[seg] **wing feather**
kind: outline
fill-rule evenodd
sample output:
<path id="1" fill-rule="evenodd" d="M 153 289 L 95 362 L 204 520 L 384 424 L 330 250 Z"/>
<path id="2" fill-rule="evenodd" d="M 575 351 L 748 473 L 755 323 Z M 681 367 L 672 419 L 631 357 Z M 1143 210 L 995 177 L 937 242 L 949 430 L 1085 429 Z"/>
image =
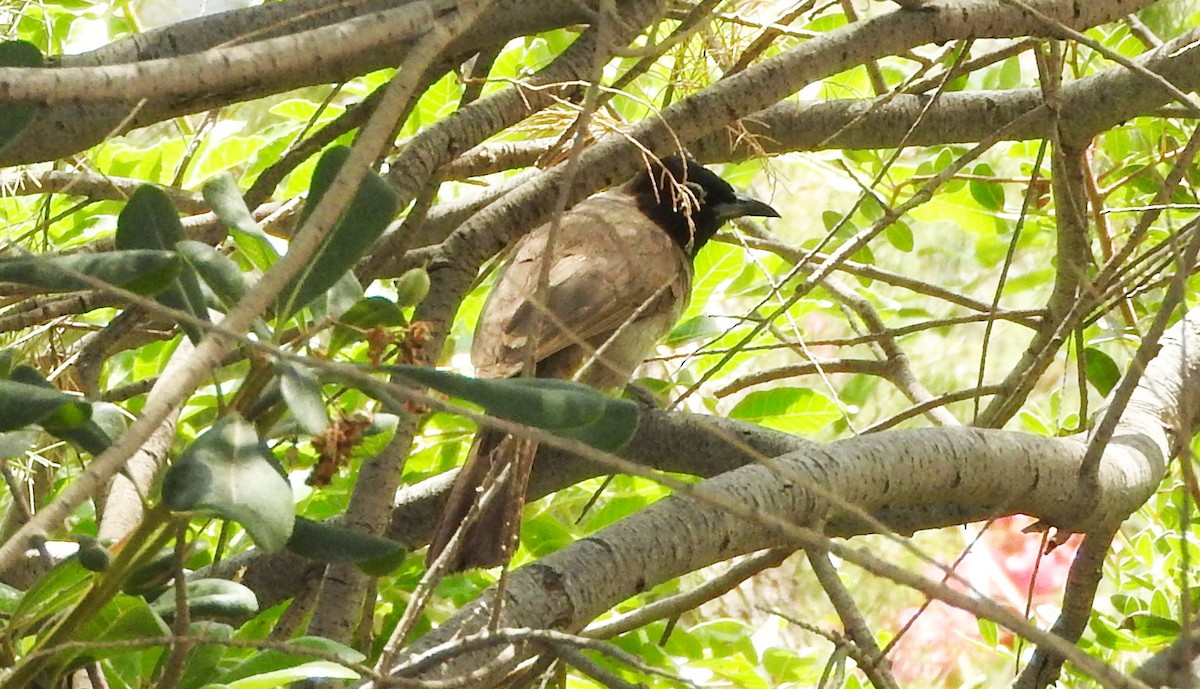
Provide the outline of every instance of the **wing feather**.
<path id="1" fill-rule="evenodd" d="M 513 255 L 501 273 L 483 309 L 472 347 L 472 358 L 478 376 L 508 377 L 521 371 L 527 347 L 534 346 L 534 360 L 540 361 L 582 341 L 597 346 L 636 314 L 643 303 L 653 299 L 663 302 L 642 310 L 638 318 L 654 315 L 659 330 L 662 310 L 672 311 L 668 328 L 681 311 L 690 291 L 691 265 L 684 254 L 663 230 L 636 208 L 630 196 L 615 190 L 591 197 L 562 215 L 554 241 L 548 286 L 544 299 L 546 315 L 539 312 L 534 300 L 551 231 L 549 223 L 534 230 L 514 247 Z"/>

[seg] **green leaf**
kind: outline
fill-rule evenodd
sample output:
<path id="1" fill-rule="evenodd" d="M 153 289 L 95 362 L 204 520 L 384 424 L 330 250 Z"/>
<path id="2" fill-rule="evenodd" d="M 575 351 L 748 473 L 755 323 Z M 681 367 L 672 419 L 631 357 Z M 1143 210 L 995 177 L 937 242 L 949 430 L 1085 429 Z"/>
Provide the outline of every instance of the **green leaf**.
<path id="1" fill-rule="evenodd" d="M 210 680 L 221 671 L 226 656 L 232 654 L 232 649 L 224 642 L 233 638 L 236 631 L 231 625 L 210 620 L 201 620 L 190 623 L 188 631 L 193 637 L 207 639 L 208 643 L 201 643 L 192 647 L 188 655 L 183 674 L 176 685 L 176 689 L 196 689 L 203 686 L 213 686 Z"/>
<path id="2" fill-rule="evenodd" d="M 491 379 L 474 378 L 436 369 L 407 365 L 396 365 L 383 368 L 441 392 L 469 401 L 485 409 L 488 414 L 514 422 L 553 431 L 584 426 L 600 420 L 610 399 L 595 389 L 583 384 L 565 380 L 529 378 Z"/>
<path id="3" fill-rule="evenodd" d="M 807 388 L 788 387 L 752 392 L 741 400 L 730 413 L 729 417 L 792 433 L 810 434 L 823 429 L 842 415 L 827 397 Z"/>
<path id="4" fill-rule="evenodd" d="M 353 562 L 368 573 L 378 576 L 391 572 L 402 562 L 408 551 L 403 545 L 395 541 L 297 516 L 294 532 L 287 543 L 288 550 L 307 559 L 322 562 Z"/>
<path id="5" fill-rule="evenodd" d="M 980 617 L 977 621 L 981 639 L 986 646 L 997 648 L 999 643 L 999 632 L 997 624 L 990 620 Z"/>
<path id="6" fill-rule="evenodd" d="M 92 574 L 81 565 L 77 557 L 70 557 L 56 565 L 48 572 L 34 582 L 22 596 L 6 626 L 6 637 L 12 639 L 19 638 L 28 632 L 28 628 L 75 605 L 89 589 L 92 581 Z"/>
<path id="7" fill-rule="evenodd" d="M 111 646 L 97 646 L 84 649 L 66 649 L 58 653 L 52 666 L 58 671 L 69 671 L 84 664 L 130 653 L 128 649 L 119 642 L 164 637 L 170 635 L 170 630 L 160 617 L 154 613 L 141 597 L 118 594 L 111 600 L 94 616 L 87 621 L 74 637 L 80 640 L 110 642 Z"/>
<path id="8" fill-rule="evenodd" d="M 352 271 L 344 274 L 327 290 L 308 303 L 307 307 L 317 322 L 338 318 L 362 299 L 365 291 Z"/>
<path id="9" fill-rule="evenodd" d="M 1005 192 L 1002 184 L 996 181 L 974 179 L 969 182 L 969 190 L 971 195 L 983 208 L 994 211 L 1003 210 L 1005 203 Z M 996 177 L 992 169 L 988 164 L 981 163 L 974 167 L 972 174 L 979 177 Z"/>
<path id="10" fill-rule="evenodd" d="M 176 250 L 183 259 L 209 287 L 225 307 L 232 307 L 241 299 L 247 288 L 244 276 L 237 264 L 231 259 L 207 244 L 191 240 L 184 240 L 176 244 Z"/>
<path id="11" fill-rule="evenodd" d="M 80 425 L 90 418 L 91 410 L 90 405 L 84 400 L 61 392 L 51 387 L 10 380 L 0 380 L 0 431 L 13 431 L 49 418 L 52 423 L 66 425 L 71 424 Z"/>
<path id="12" fill-rule="evenodd" d="M 907 224 L 898 221 L 888 226 L 885 231 L 886 238 L 893 247 L 903 252 L 911 252 L 914 247 L 914 240 L 912 231 Z"/>
<path id="13" fill-rule="evenodd" d="M 253 591 L 238 583 L 225 579 L 206 578 L 186 581 L 186 588 L 188 609 L 191 616 L 221 619 L 237 619 L 249 617 L 258 612 L 258 600 Z M 176 610 L 175 589 L 171 586 L 149 605 L 153 611 L 169 622 L 174 618 Z"/>
<path id="14" fill-rule="evenodd" d="M 605 452 L 616 452 L 625 446 L 632 438 L 639 424 L 640 412 L 637 402 L 625 399 L 608 399 L 601 417 L 592 423 L 573 428 L 559 429 L 556 433 L 561 436 L 573 439 Z"/>
<path id="15" fill-rule="evenodd" d="M 185 240 L 186 236 L 173 203 L 164 191 L 152 185 L 141 185 L 131 196 L 125 207 L 118 216 L 115 240 L 118 249 L 174 250 L 178 243 Z M 175 283 L 155 296 L 164 306 L 185 312 L 198 319 L 208 321 L 208 311 L 196 272 L 188 263 L 182 263 Z M 193 342 L 199 341 L 204 333 L 192 323 L 181 322 L 181 328 Z"/>
<path id="16" fill-rule="evenodd" d="M 20 601 L 22 596 L 22 591 L 0 581 L 0 615 L 7 617 L 11 617 Z"/>
<path id="17" fill-rule="evenodd" d="M 256 675 L 232 682 L 227 685 L 231 689 L 272 689 L 311 679 L 329 678 L 336 679 L 359 679 L 358 673 L 343 666 L 326 661 L 313 661 L 285 669 Z"/>
<path id="18" fill-rule="evenodd" d="M 1103 351 L 1097 348 L 1089 347 L 1084 350 L 1085 373 L 1087 380 L 1103 395 L 1107 396 L 1121 378 L 1121 371 L 1112 358 Z"/>
<path id="19" fill-rule="evenodd" d="M 174 576 L 176 559 L 175 547 L 167 547 L 161 549 L 151 556 L 140 561 L 124 578 L 121 585 L 121 590 L 125 593 L 147 597 L 162 590 Z"/>
<path id="20" fill-rule="evenodd" d="M 297 653 L 285 652 L 274 649 L 265 649 L 256 653 L 230 669 L 218 678 L 221 683 L 226 684 L 300 666 L 311 657 L 303 653 L 303 648 L 310 648 L 323 654 L 334 654 L 347 663 L 360 663 L 366 658 L 363 654 L 354 649 L 329 639 L 313 636 L 304 636 L 288 641 L 288 646 L 297 649 Z"/>
<path id="21" fill-rule="evenodd" d="M 664 346 L 677 347 L 693 342 L 711 339 L 722 334 L 724 330 L 714 318 L 704 315 L 700 315 L 682 322 L 671 331 L 663 341 Z"/>
<path id="22" fill-rule="evenodd" d="M 195 441 L 166 471 L 162 492 L 165 504 L 174 511 L 213 513 L 240 523 L 259 547 L 268 553 L 281 549 L 291 535 L 294 523 L 293 498 L 290 486 L 277 468 L 277 464 L 269 449 L 261 442 L 253 427 L 240 417 L 230 416 L 218 421 Z"/>
<path id="23" fill-rule="evenodd" d="M 265 272 L 280 256 L 245 204 L 241 192 L 232 176 L 227 173 L 220 173 L 203 185 L 202 194 L 215 214 L 229 230 L 236 246 L 255 268 Z"/>
<path id="24" fill-rule="evenodd" d="M 87 404 L 85 413 L 72 406 L 65 406 L 41 419 L 38 423 L 44 430 L 58 438 L 68 441 L 94 456 L 100 454 L 111 445 L 111 437 L 105 429 L 92 418 L 95 412 L 94 405 Z M 12 382 L 38 386 L 44 389 L 57 391 L 57 389 L 35 369 L 27 365 L 18 365 L 11 370 L 10 377 Z M 117 408 L 113 405 L 104 405 L 105 417 L 110 416 Z M 112 425 L 112 419 L 105 418 L 106 425 Z"/>
<path id="25" fill-rule="evenodd" d="M 91 284 L 73 275 L 80 273 L 99 281 L 143 294 L 154 294 L 168 288 L 176 278 L 182 264 L 174 252 L 138 250 L 62 256 L 49 254 L 0 258 L 0 281 L 30 285 L 54 292 L 83 290 L 92 288 Z"/>
<path id="26" fill-rule="evenodd" d="M 365 332 L 377 327 L 402 327 L 407 325 L 407 320 L 399 306 L 386 298 L 379 296 L 371 296 L 358 301 L 340 317 L 332 332 L 330 342 L 330 351 L 335 352 L 352 342 L 363 339 Z"/>
<path id="27" fill-rule="evenodd" d="M 389 184 L 377 175 L 369 171 L 346 209 L 304 271 L 282 295 L 284 300 L 278 305 L 285 315 L 290 316 L 330 288 L 349 271 L 382 233 L 397 212 L 398 197 Z M 321 158 L 314 171 L 307 201 L 301 214 L 301 224 L 321 200 L 349 155 L 350 148 L 336 147 L 328 150 Z"/>
<path id="28" fill-rule="evenodd" d="M 624 446 L 636 430 L 639 414 L 637 404 L 629 400 L 612 398 L 585 384 L 565 380 L 534 378 L 487 379 L 468 377 L 446 371 L 409 365 L 381 367 L 439 391 L 468 401 L 483 407 L 489 415 L 552 432 L 559 436 L 576 440 L 605 451 L 614 451 Z"/>
<path id="29" fill-rule="evenodd" d="M 276 371 L 280 374 L 280 392 L 285 403 L 305 433 L 316 436 L 324 433 L 329 423 L 321 388 L 317 378 L 311 369 L 278 359 L 275 364 Z"/>
<path id="30" fill-rule="evenodd" d="M 19 135 L 38 113 L 38 106 L 30 103 L 0 105 L 0 149 Z M 26 67 L 39 68 L 44 66 L 44 57 L 34 44 L 24 41 L 0 41 L 0 67 Z"/>

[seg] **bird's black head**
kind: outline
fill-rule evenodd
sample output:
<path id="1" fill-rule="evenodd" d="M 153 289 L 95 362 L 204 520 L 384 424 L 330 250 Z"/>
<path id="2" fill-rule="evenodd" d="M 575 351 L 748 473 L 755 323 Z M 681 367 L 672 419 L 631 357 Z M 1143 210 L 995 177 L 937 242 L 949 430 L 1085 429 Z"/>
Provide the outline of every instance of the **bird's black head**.
<path id="1" fill-rule="evenodd" d="M 780 217 L 777 211 L 767 204 L 740 194 L 727 182 L 695 161 L 677 156 L 670 156 L 653 163 L 627 184 L 627 190 L 634 195 L 639 209 L 665 230 L 685 252 L 694 257 L 699 250 L 727 220 L 745 216 Z"/>

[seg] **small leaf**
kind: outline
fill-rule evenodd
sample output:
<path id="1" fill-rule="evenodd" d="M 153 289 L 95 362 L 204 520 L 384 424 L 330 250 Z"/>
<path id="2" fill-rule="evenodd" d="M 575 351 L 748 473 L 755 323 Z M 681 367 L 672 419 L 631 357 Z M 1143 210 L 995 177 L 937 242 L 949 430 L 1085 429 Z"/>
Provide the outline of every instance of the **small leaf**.
<path id="1" fill-rule="evenodd" d="M 532 378 L 488 379 L 474 378 L 436 369 L 406 365 L 397 365 L 383 368 L 447 394 L 469 401 L 482 407 L 491 415 L 511 421 L 552 431 L 589 425 L 601 419 L 611 398 L 584 384 L 565 380 Z"/>
<path id="2" fill-rule="evenodd" d="M 253 427 L 240 417 L 232 416 L 221 419 L 195 441 L 181 457 L 174 461 L 166 473 L 162 493 L 165 504 L 174 511 L 198 511 L 212 513 L 239 522 L 259 547 L 268 552 L 277 551 L 285 545 L 292 532 L 294 521 L 293 497 L 290 486 L 279 470 L 271 452 L 259 439 Z"/>
<path id="3" fill-rule="evenodd" d="M 383 232 L 397 212 L 398 197 L 389 184 L 373 172 L 368 171 L 354 197 L 304 271 L 292 285 L 282 293 L 284 300 L 278 305 L 285 315 L 290 316 L 330 288 L 349 271 Z M 318 162 L 313 174 L 308 198 L 301 214 L 301 224 L 319 203 L 348 157 L 351 150 L 343 146 L 328 149 Z"/>
<path id="4" fill-rule="evenodd" d="M 188 609 L 191 616 L 220 619 L 237 619 L 251 616 L 258 612 L 258 600 L 253 591 L 238 583 L 224 579 L 207 578 L 187 581 L 186 586 Z M 174 618 L 176 610 L 175 591 L 173 587 L 166 591 L 150 604 L 150 609 L 169 622 Z"/>
<path id="5" fill-rule="evenodd" d="M 202 194 L 215 214 L 229 230 L 236 246 L 255 268 L 265 272 L 280 256 L 263 230 L 254 219 L 244 200 L 235 180 L 226 171 L 215 176 L 203 185 Z"/>
<path id="6" fill-rule="evenodd" d="M 142 294 L 154 294 L 167 288 L 174 282 L 182 264 L 174 252 L 138 250 L 134 251 L 119 251 L 63 256 L 48 254 L 0 258 L 0 282 L 10 282 L 34 286 L 53 292 L 73 291 L 93 288 L 91 284 L 74 276 L 74 273 L 81 273 L 101 282 L 124 288 Z"/>
<path id="7" fill-rule="evenodd" d="M 972 197 L 985 209 L 995 211 L 1003 210 L 1005 203 L 1005 192 L 1002 184 L 997 181 L 982 179 L 974 179 L 969 182 L 969 190 Z M 981 163 L 975 166 L 972 172 L 974 176 L 986 178 L 995 176 L 993 170 L 986 164 Z"/>
<path id="8" fill-rule="evenodd" d="M 287 544 L 288 550 L 307 559 L 322 562 L 350 561 L 368 573 L 378 576 L 389 573 L 401 564 L 408 551 L 403 545 L 395 541 L 336 526 L 297 517 L 293 533 Z"/>
<path id="9" fill-rule="evenodd" d="M 118 217 L 115 241 L 118 249 L 141 249 L 174 250 L 178 243 L 185 240 L 186 236 L 173 203 L 164 191 L 152 185 L 141 185 L 132 195 Z M 188 263 L 182 263 L 175 284 L 160 292 L 155 298 L 163 305 L 187 313 L 200 320 L 208 321 L 208 312 L 196 272 Z M 204 333 L 192 323 L 181 322 L 180 326 L 193 342 L 199 341 Z"/>
<path id="10" fill-rule="evenodd" d="M 751 392 L 730 411 L 729 417 L 792 433 L 809 434 L 823 429 L 842 415 L 828 398 L 810 389 L 792 387 Z"/>
<path id="11" fill-rule="evenodd" d="M 0 105 L 0 149 L 18 136 L 38 113 L 38 106 L 30 103 Z M 39 68 L 44 66 L 44 57 L 34 44 L 24 41 L 0 41 L 0 67 L 28 67 Z"/>
<path id="12" fill-rule="evenodd" d="M 324 433 L 329 423 L 321 388 L 316 376 L 309 368 L 281 360 L 275 362 L 276 371 L 280 374 L 280 392 L 285 403 L 306 434 L 317 436 Z"/>
<path id="13" fill-rule="evenodd" d="M 176 249 L 184 260 L 209 287 L 225 307 L 232 307 L 241 299 L 247 288 L 243 273 L 234 261 L 207 244 L 191 240 L 184 240 L 176 244 Z"/>
<path id="14" fill-rule="evenodd" d="M 911 252 L 914 247 L 914 240 L 912 231 L 907 224 L 898 221 L 888 226 L 885 231 L 886 237 L 893 247 L 903 252 Z"/>
<path id="15" fill-rule="evenodd" d="M 1120 369 L 1111 357 L 1098 348 L 1089 347 L 1084 350 L 1085 372 L 1087 380 L 1103 395 L 1107 396 L 1116 385 L 1121 376 Z"/>

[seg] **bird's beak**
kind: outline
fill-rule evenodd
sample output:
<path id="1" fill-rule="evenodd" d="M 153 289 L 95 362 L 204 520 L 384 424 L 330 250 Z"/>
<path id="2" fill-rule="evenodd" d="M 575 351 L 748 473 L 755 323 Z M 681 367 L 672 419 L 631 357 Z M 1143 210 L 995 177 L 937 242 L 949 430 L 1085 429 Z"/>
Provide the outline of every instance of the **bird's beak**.
<path id="1" fill-rule="evenodd" d="M 779 213 L 771 206 L 764 202 L 738 193 L 733 202 L 722 204 L 715 209 L 716 214 L 721 222 L 732 219 L 745 216 L 768 217 L 781 217 Z"/>

